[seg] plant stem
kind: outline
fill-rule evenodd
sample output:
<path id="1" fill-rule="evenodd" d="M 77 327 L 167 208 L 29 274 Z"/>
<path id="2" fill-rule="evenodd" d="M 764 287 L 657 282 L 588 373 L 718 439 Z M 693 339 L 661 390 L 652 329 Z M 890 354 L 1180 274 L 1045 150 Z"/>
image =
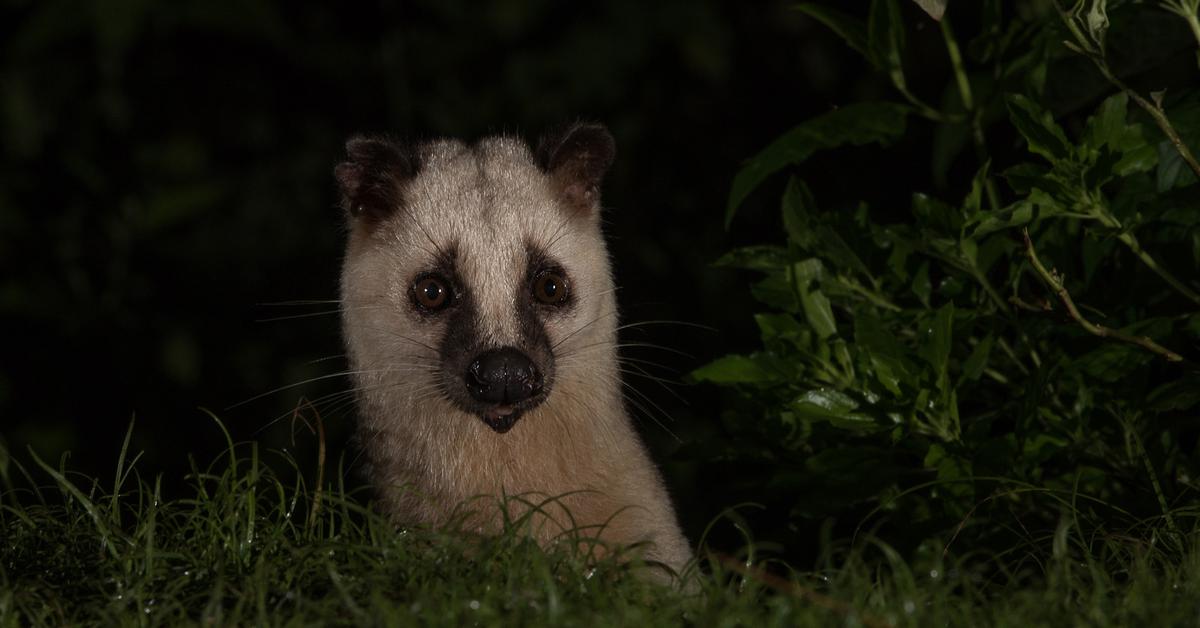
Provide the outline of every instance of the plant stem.
<path id="1" fill-rule="evenodd" d="M 1159 102 L 1151 102 L 1130 88 L 1114 74 L 1108 66 L 1104 53 L 1103 41 L 1092 42 L 1076 24 L 1075 8 L 1069 11 L 1063 9 L 1056 0 L 1055 5 L 1063 22 L 1075 40 L 1074 44 L 1067 42 L 1068 47 L 1089 58 L 1107 80 L 1133 100 L 1150 115 L 1157 125 L 1191 169 L 1200 177 L 1200 164 L 1171 124 Z M 1164 1 L 1163 7 L 1184 17 L 1192 28 L 1200 42 L 1200 27 L 1194 10 L 1180 2 L 1178 6 Z"/>
<path id="2" fill-rule="evenodd" d="M 1181 0 L 1169 1 L 1171 0 L 1164 0 L 1161 4 L 1164 9 L 1178 15 L 1187 22 L 1197 43 L 1200 44 L 1200 16 L 1197 15 L 1200 10 L 1200 2 Z"/>
<path id="3" fill-rule="evenodd" d="M 1072 299 L 1057 271 L 1047 270 L 1038 258 L 1027 229 L 1022 229 L 1022 233 L 1026 254 L 1032 266 L 1040 277 L 1055 293 L 1066 309 L 1070 317 L 1076 321 L 1084 330 L 1094 335 L 1140 346 L 1147 350 L 1162 356 L 1169 361 L 1178 362 L 1183 360 L 1182 356 L 1161 346 L 1147 336 L 1132 336 L 1105 326 L 1092 323 L 1082 316 Z"/>
<path id="4" fill-rule="evenodd" d="M 843 280 L 845 286 L 853 292 L 860 295 L 876 306 L 895 312 L 901 312 L 902 308 L 889 300 L 885 297 L 867 288 L 854 279 L 848 277 Z"/>
<path id="5" fill-rule="evenodd" d="M 987 162 L 988 152 L 981 122 L 981 112 L 976 110 L 972 92 L 961 54 L 948 19 L 944 16 L 939 23 L 949 58 L 952 66 L 963 107 L 967 112 L 977 156 L 981 163 Z M 991 285 L 984 274 L 978 269 L 973 260 L 968 260 L 968 271 L 983 288 L 985 292 L 1003 313 L 1009 311 L 1008 304 Z M 989 204 L 994 212 L 1001 208 L 992 178 L 990 174 L 984 178 L 984 188 Z M 1040 359 L 1036 352 L 1031 349 L 1030 356 L 1035 366 L 1040 366 Z M 1022 340 L 1029 344 L 1028 339 L 1022 331 Z M 1015 361 L 1016 357 L 1009 349 L 1010 353 Z"/>
<path id="6" fill-rule="evenodd" d="M 1200 295 L 1184 284 L 1166 269 L 1159 266 L 1149 253 L 1142 249 L 1134 236 L 1127 232 L 1123 232 L 1118 235 L 1118 239 L 1128 247 L 1143 263 L 1154 271 L 1165 281 L 1182 294 L 1194 302 L 1200 303 Z"/>
<path id="7" fill-rule="evenodd" d="M 1150 102 L 1126 85 L 1109 70 L 1106 62 L 1102 59 L 1093 58 L 1093 61 L 1110 82 L 1125 93 L 1149 114 L 1180 155 L 1198 177 L 1200 177 L 1200 163 L 1173 127 L 1160 104 L 1156 102 Z"/>
<path id="8" fill-rule="evenodd" d="M 948 54 L 954 73 L 957 86 L 964 108 L 967 112 L 977 157 L 982 163 L 987 159 L 988 152 L 980 118 L 980 112 L 976 110 L 970 85 L 960 51 L 950 26 L 948 18 L 944 16 L 939 23 Z M 999 210 L 1000 206 L 997 193 L 992 179 L 989 175 L 985 180 L 985 192 L 988 198 L 989 204 L 993 211 Z"/>
<path id="9" fill-rule="evenodd" d="M 923 101 L 909 90 L 906 86 L 896 85 L 895 87 L 916 110 L 916 113 L 934 122 L 945 123 L 962 122 L 961 116 L 944 113 L 934 108 Z"/>
<path id="10" fill-rule="evenodd" d="M 1024 365 L 1014 350 L 1003 337 L 997 337 L 996 345 L 1000 347 L 1003 352 L 1008 355 L 1018 369 L 1025 375 L 1029 375 L 1030 373 L 1029 369 Z M 1037 360 L 1034 360 L 1036 366 L 1040 366 Z"/>
<path id="11" fill-rule="evenodd" d="M 1117 239 L 1121 242 L 1143 262 L 1148 267 L 1157 274 L 1173 288 L 1191 301 L 1200 304 L 1200 295 L 1194 290 L 1177 278 L 1167 269 L 1159 265 L 1155 259 L 1146 251 L 1142 248 L 1134 235 L 1122 229 L 1122 224 L 1102 209 L 1095 213 L 1098 220 L 1107 227 L 1118 230 Z"/>
<path id="12" fill-rule="evenodd" d="M 1075 44 L 1067 43 L 1069 47 L 1089 58 L 1106 79 L 1130 98 L 1148 113 L 1176 150 L 1196 175 L 1200 178 L 1200 164 L 1170 122 L 1157 97 L 1151 102 L 1129 87 L 1110 70 L 1104 55 L 1103 41 L 1093 43 L 1076 24 L 1075 9 L 1066 12 L 1055 0 L 1055 4 L 1061 18 L 1075 40 Z M 1149 253 L 1142 249 L 1136 239 L 1130 232 L 1119 231 L 1118 239 L 1124 244 L 1144 263 L 1176 290 L 1195 303 L 1200 304 L 1200 294 L 1158 264 Z M 1200 42 L 1200 23 L 1197 23 L 1196 8 L 1200 5 L 1200 1 L 1180 0 L 1176 2 L 1163 1 L 1163 7 L 1184 17 L 1190 24 L 1194 24 L 1194 30 Z M 1101 207 L 1096 213 L 1099 220 L 1107 226 L 1120 230 L 1120 223 Z"/>

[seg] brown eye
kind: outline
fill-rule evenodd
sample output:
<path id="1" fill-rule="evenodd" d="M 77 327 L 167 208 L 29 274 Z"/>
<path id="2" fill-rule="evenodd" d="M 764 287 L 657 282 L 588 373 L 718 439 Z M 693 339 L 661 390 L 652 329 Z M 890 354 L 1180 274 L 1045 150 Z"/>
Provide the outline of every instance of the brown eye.
<path id="1" fill-rule="evenodd" d="M 569 291 L 566 279 L 560 274 L 553 272 L 543 272 L 534 280 L 533 289 L 533 295 L 541 303 L 558 306 L 566 302 Z"/>
<path id="2" fill-rule="evenodd" d="M 412 298 L 419 307 L 433 312 L 442 309 L 451 304 L 452 298 L 448 284 L 445 280 L 437 276 L 425 276 L 420 278 L 412 285 Z"/>

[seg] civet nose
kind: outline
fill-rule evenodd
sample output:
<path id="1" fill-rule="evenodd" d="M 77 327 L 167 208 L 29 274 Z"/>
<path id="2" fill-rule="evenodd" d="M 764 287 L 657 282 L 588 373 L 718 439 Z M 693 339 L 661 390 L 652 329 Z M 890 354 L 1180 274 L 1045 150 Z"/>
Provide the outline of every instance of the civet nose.
<path id="1" fill-rule="evenodd" d="M 481 354 L 468 366 L 465 378 L 466 386 L 470 395 L 478 401 L 489 404 L 513 405 L 539 394 L 543 387 L 543 376 L 534 363 L 523 353 L 511 346 L 487 351 Z"/>

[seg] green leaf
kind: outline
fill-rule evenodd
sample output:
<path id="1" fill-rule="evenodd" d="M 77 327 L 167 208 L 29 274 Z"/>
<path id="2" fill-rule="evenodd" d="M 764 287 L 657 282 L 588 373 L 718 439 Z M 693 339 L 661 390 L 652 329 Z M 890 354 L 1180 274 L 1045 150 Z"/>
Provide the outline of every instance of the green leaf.
<path id="1" fill-rule="evenodd" d="M 959 157 L 970 144 L 971 140 L 971 127 L 964 122 L 954 121 L 947 121 L 937 124 L 933 131 L 930 160 L 931 164 L 931 173 L 935 189 L 944 189 L 949 187 L 948 177 L 950 169 L 958 163 Z"/>
<path id="2" fill-rule="evenodd" d="M 1044 432 L 1040 432 L 1035 434 L 1024 443 L 1022 459 L 1026 464 L 1037 465 L 1047 460 L 1060 451 L 1067 445 L 1067 441 L 1059 437 Z"/>
<path id="3" fill-rule="evenodd" d="M 801 339 L 807 330 L 791 314 L 763 313 L 754 315 L 755 321 L 759 329 L 761 338 L 765 344 L 780 341 L 786 341 L 797 347 L 802 345 Z"/>
<path id="4" fill-rule="evenodd" d="M 1092 351 L 1078 358 L 1074 365 L 1092 377 L 1105 382 L 1114 383 L 1121 380 L 1148 362 L 1153 358 L 1153 354 L 1135 346 L 1108 341 Z"/>
<path id="5" fill-rule="evenodd" d="M 980 212 L 967 226 L 967 232 L 971 238 L 979 238 L 997 231 L 1014 227 L 1028 225 L 1036 219 L 1051 217 L 1062 213 L 1066 210 L 1048 194 L 1039 189 L 1035 189 L 1025 198 L 999 211 L 993 212 Z"/>
<path id="6" fill-rule="evenodd" d="M 855 103 L 834 110 L 800 124 L 781 136 L 747 162 L 734 178 L 726 207 L 725 226 L 728 227 L 744 199 L 770 175 L 788 165 L 802 162 L 817 151 L 845 145 L 863 145 L 873 143 L 887 144 L 903 135 L 909 107 L 893 103 Z"/>
<path id="7" fill-rule="evenodd" d="M 1164 140 L 1157 145 L 1158 165 L 1156 180 L 1157 190 L 1161 193 L 1169 191 L 1177 187 L 1185 187 L 1196 182 L 1196 176 L 1170 141 Z"/>
<path id="8" fill-rule="evenodd" d="M 982 201 L 989 174 L 990 164 L 990 160 L 985 160 L 973 179 L 971 188 L 963 203 L 963 207 L 964 213 L 968 216 L 972 216 L 983 210 Z"/>
<path id="9" fill-rule="evenodd" d="M 810 282 L 815 281 L 823 281 L 825 277 L 825 267 L 821 260 L 816 258 L 809 258 L 797 263 L 793 264 L 791 269 L 797 285 L 806 285 Z"/>
<path id="10" fill-rule="evenodd" d="M 1144 143 L 1139 146 L 1126 149 L 1122 154 L 1121 158 L 1113 168 L 1114 173 L 1122 178 L 1134 173 L 1150 171 L 1158 164 L 1158 153 L 1155 145 L 1148 143 Z"/>
<path id="11" fill-rule="evenodd" d="M 972 470 L 970 462 L 948 452 L 942 445 L 936 443 L 931 445 L 924 459 L 925 468 L 937 471 L 937 478 L 942 482 L 938 486 L 939 491 L 950 496 L 964 500 L 973 499 L 974 493 L 973 485 L 969 480 L 972 476 Z"/>
<path id="12" fill-rule="evenodd" d="M 925 340 L 924 353 L 925 358 L 940 378 L 946 375 L 951 348 L 954 314 L 955 310 L 953 302 L 948 302 L 937 311 L 933 319 L 923 331 L 923 335 Z"/>
<path id="13" fill-rule="evenodd" d="M 1121 154 L 1114 151 L 1107 145 L 1094 154 L 1092 163 L 1085 167 L 1082 178 L 1084 188 L 1090 190 L 1096 190 L 1115 176 L 1115 169 L 1121 158 Z"/>
<path id="14" fill-rule="evenodd" d="M 818 260 L 809 260 L 793 265 L 794 288 L 799 299 L 806 318 L 821 340 L 834 336 L 837 332 L 836 324 L 829 299 L 818 289 L 813 287 L 815 276 L 819 275 L 823 270 Z"/>
<path id="15" fill-rule="evenodd" d="M 1178 411 L 1187 410 L 1200 404 L 1200 375 L 1192 373 L 1172 382 L 1160 386 L 1152 392 L 1147 399 L 1148 406 L 1151 410 L 1160 411 Z"/>
<path id="16" fill-rule="evenodd" d="M 870 415 L 854 412 L 858 407 L 858 403 L 851 397 L 839 391 L 831 389 L 816 389 L 807 391 L 798 397 L 789 407 L 801 419 L 812 421 L 826 421 L 837 427 L 856 430 L 874 430 L 880 427 Z"/>
<path id="17" fill-rule="evenodd" d="M 1120 176 L 1127 176 L 1132 173 L 1148 171 L 1158 164 L 1158 156 L 1156 146 L 1147 141 L 1139 124 L 1128 124 L 1127 97 L 1123 91 L 1104 100 L 1093 116 L 1089 118 L 1083 136 L 1083 145 L 1100 159 L 1109 161 L 1104 175 L 1110 173 Z M 1106 156 L 1104 151 L 1107 146 L 1116 156 Z"/>
<path id="18" fill-rule="evenodd" d="M 1043 165 L 1026 162 L 1015 165 L 1000 173 L 1008 185 L 1016 194 L 1023 195 L 1029 194 L 1031 190 L 1038 186 L 1045 190 L 1043 183 L 1052 170 Z"/>
<path id="19" fill-rule="evenodd" d="M 783 223 L 790 242 L 805 250 L 811 249 L 816 240 L 812 224 L 812 217 L 816 209 L 815 201 L 807 185 L 796 177 L 790 177 L 783 195 L 781 205 Z"/>
<path id="20" fill-rule="evenodd" d="M 790 272 L 774 271 L 751 287 L 751 295 L 760 302 L 777 309 L 793 313 L 799 312 L 800 305 L 791 280 Z"/>
<path id="21" fill-rule="evenodd" d="M 852 48 L 871 61 L 871 56 L 868 47 L 866 27 L 862 21 L 851 15 L 818 3 L 805 2 L 794 7 L 798 10 L 819 21 L 838 35 Z"/>
<path id="22" fill-rule="evenodd" d="M 987 238 L 978 240 L 979 244 L 976 256 L 976 269 L 981 273 L 986 275 L 995 264 L 1002 259 L 1007 260 L 1014 251 L 1016 245 L 1009 240 L 1002 238 Z"/>
<path id="23" fill-rule="evenodd" d="M 1103 101 L 1097 111 L 1088 120 L 1082 139 L 1085 146 L 1097 150 L 1104 145 L 1121 146 L 1127 127 L 1127 96 L 1123 91 Z"/>
<path id="24" fill-rule="evenodd" d="M 963 224 L 963 219 L 961 214 L 958 210 L 939 200 L 923 193 L 917 192 L 912 195 L 912 210 L 917 219 L 920 226 L 930 228 L 946 236 L 957 236 Z"/>
<path id="25" fill-rule="evenodd" d="M 751 356 L 739 355 L 728 355 L 717 359 L 693 371 L 690 376 L 698 381 L 706 381 L 722 384 L 745 383 L 766 383 L 779 380 L 784 374 L 760 354 Z"/>
<path id="26" fill-rule="evenodd" d="M 1025 163 L 1005 170 L 1002 174 L 1014 191 L 1020 194 L 1029 194 L 1036 190 L 1044 191 L 1056 200 L 1060 199 L 1069 204 L 1074 202 L 1079 195 L 1078 185 L 1070 186 L 1063 182 L 1061 172 L 1057 169 L 1049 169 L 1032 164 Z M 1072 162 L 1068 165 L 1077 175 L 1078 166 Z"/>
<path id="27" fill-rule="evenodd" d="M 877 356 L 872 352 L 868 352 L 871 367 L 877 381 L 887 390 L 895 396 L 900 397 L 902 393 L 900 386 L 901 381 L 899 373 L 904 372 L 897 368 L 895 362 L 881 356 Z"/>
<path id="28" fill-rule="evenodd" d="M 830 302 L 826 296 L 818 290 L 810 290 L 800 294 L 801 303 L 807 320 L 817 333 L 819 338 L 824 339 L 836 335 L 837 331 Z"/>
<path id="29" fill-rule="evenodd" d="M 912 383 L 911 368 L 904 359 L 904 351 L 893 333 L 886 330 L 878 318 L 867 312 L 861 312 L 854 318 L 854 340 L 859 347 L 867 352 L 877 380 L 886 389 L 897 397 L 901 394 L 900 383 Z"/>
<path id="30" fill-rule="evenodd" d="M 790 243 L 805 251 L 822 256 L 839 268 L 849 268 L 871 280 L 869 269 L 835 229 L 817 222 L 815 201 L 807 185 L 793 176 L 789 181 L 784 193 L 781 205 L 783 222 Z"/>
<path id="31" fill-rule="evenodd" d="M 854 339 L 859 344 L 878 354 L 893 358 L 899 358 L 905 354 L 904 350 L 897 340 L 895 334 L 885 329 L 879 318 L 868 312 L 863 312 L 855 317 L 854 326 Z"/>
<path id="32" fill-rule="evenodd" d="M 822 225 L 816 229 L 817 251 L 827 259 L 837 268 L 851 270 L 870 280 L 873 280 L 870 271 L 861 259 L 836 230 L 828 226 Z"/>
<path id="33" fill-rule="evenodd" d="M 727 253 L 713 263 L 714 267 L 731 268 L 738 268 L 752 270 L 767 271 L 776 270 L 788 267 L 795 261 L 795 256 L 784 247 L 773 245 L 754 245 L 735 249 Z"/>
<path id="34" fill-rule="evenodd" d="M 905 238 L 896 236 L 895 231 L 881 231 L 876 235 L 886 238 L 879 242 L 882 246 L 891 248 L 886 265 L 893 276 L 901 281 L 907 281 L 909 277 L 909 272 L 907 268 L 907 263 L 914 250 L 912 243 Z"/>
<path id="35" fill-rule="evenodd" d="M 911 287 L 913 293 L 925 308 L 930 307 L 930 299 L 932 291 L 932 285 L 929 273 L 929 262 L 922 262 L 914 275 Z"/>
<path id="36" fill-rule="evenodd" d="M 1031 151 L 1042 156 L 1053 163 L 1070 158 L 1072 154 L 1071 145 L 1062 130 L 1053 120 L 1052 116 L 1037 104 L 1020 94 L 1008 96 L 1007 103 L 1011 121 L 1026 140 Z"/>
<path id="37" fill-rule="evenodd" d="M 962 380 L 977 380 L 981 375 L 986 367 L 994 341 L 993 335 L 989 334 L 977 344 L 963 366 Z"/>

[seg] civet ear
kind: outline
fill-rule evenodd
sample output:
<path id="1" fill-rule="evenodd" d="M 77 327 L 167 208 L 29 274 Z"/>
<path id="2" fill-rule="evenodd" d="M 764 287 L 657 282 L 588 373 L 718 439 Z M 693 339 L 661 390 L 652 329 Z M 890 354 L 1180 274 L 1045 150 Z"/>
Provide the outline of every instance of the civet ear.
<path id="1" fill-rule="evenodd" d="M 573 123 L 546 134 L 540 139 L 536 152 L 537 163 L 553 180 L 564 203 L 574 210 L 585 213 L 598 213 L 601 181 L 614 160 L 616 150 L 614 138 L 604 125 L 592 123 Z"/>
<path id="2" fill-rule="evenodd" d="M 387 217 L 404 202 L 402 194 L 403 184 L 414 177 L 418 172 L 420 164 L 416 156 L 404 147 L 390 140 L 370 137 L 356 136 L 346 142 L 347 160 L 337 165 L 334 170 L 334 175 L 339 185 L 343 209 L 353 218 L 375 222 Z"/>

